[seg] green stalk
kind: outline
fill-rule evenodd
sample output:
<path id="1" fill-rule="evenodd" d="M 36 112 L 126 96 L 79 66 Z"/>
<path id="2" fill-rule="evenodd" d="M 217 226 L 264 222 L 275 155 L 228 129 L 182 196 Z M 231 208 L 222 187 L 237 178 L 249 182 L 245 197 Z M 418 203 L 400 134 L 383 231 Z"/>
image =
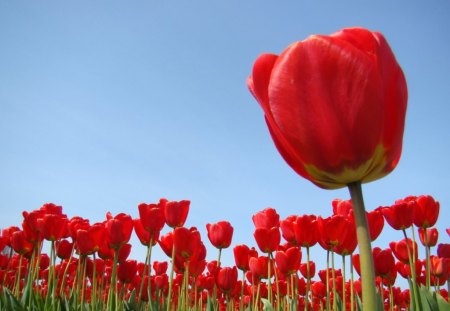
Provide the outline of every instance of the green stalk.
<path id="1" fill-rule="evenodd" d="M 304 310 L 307 311 L 308 309 L 309 303 L 308 298 L 309 300 L 310 282 L 310 255 L 309 246 L 306 247 L 307 259 L 307 280 L 306 289 L 305 302 L 305 306 Z"/>
<path id="2" fill-rule="evenodd" d="M 337 310 L 337 303 L 336 294 L 337 296 L 336 287 L 336 279 L 335 275 L 334 258 L 334 246 L 331 252 L 332 262 L 332 270 L 333 288 L 333 310 Z"/>
<path id="3" fill-rule="evenodd" d="M 330 299 L 329 281 L 329 260 L 330 254 L 329 250 L 327 250 L 326 267 L 326 308 L 328 311 L 331 310 Z"/>
<path id="4" fill-rule="evenodd" d="M 430 247 L 428 246 L 429 242 L 428 241 L 427 230 L 425 227 L 424 232 L 425 245 L 426 257 L 426 287 L 429 291 L 430 287 Z"/>
<path id="5" fill-rule="evenodd" d="M 268 282 L 268 299 L 271 304 L 272 305 L 273 305 L 272 296 L 271 279 L 271 253 L 269 253 L 268 258 L 268 276 L 267 274 Z"/>
<path id="6" fill-rule="evenodd" d="M 14 289 L 14 295 L 18 300 L 19 298 L 20 280 L 22 265 L 23 255 L 21 254 L 20 253 L 19 260 L 19 266 L 18 271 L 16 275 L 16 283 Z"/>
<path id="7" fill-rule="evenodd" d="M 389 297 L 390 305 L 390 311 L 393 311 L 394 304 L 393 303 L 394 296 L 393 295 L 393 290 L 392 285 L 389 285 L 389 293 L 390 299 Z"/>
<path id="8" fill-rule="evenodd" d="M 111 309 L 117 310 L 117 284 L 116 279 L 117 267 L 119 250 L 115 248 L 114 255 L 114 259 L 113 263 L 111 280 L 108 295 L 107 308 L 105 309 L 109 310 L 113 310 Z M 113 307 L 113 303 L 114 301 L 115 305 Z"/>
<path id="9" fill-rule="evenodd" d="M 350 268 L 351 268 L 350 272 L 351 276 L 350 282 L 350 305 L 351 303 L 350 311 L 354 311 L 354 276 L 353 261 L 353 257 L 351 254 L 350 259 Z"/>
<path id="10" fill-rule="evenodd" d="M 277 311 L 281 310 L 280 309 L 280 302 L 281 300 L 279 287 L 278 280 L 278 276 L 274 267 L 274 272 L 276 288 L 277 300 Z M 274 263 L 274 259 L 272 253 L 270 253 L 269 256 L 269 266 L 273 261 Z M 275 267 L 275 264 L 274 265 Z"/>
<path id="11" fill-rule="evenodd" d="M 418 309 L 420 305 L 419 304 L 419 296 L 418 298 L 419 293 L 417 291 L 417 283 L 416 272 L 414 254 L 416 253 L 412 253 L 412 251 L 409 245 L 407 236 L 406 231 L 407 230 L 403 229 L 402 230 L 405 240 L 405 242 L 407 247 L 408 257 L 411 274 L 412 294 L 413 292 L 414 298 L 415 308 Z M 414 247 L 414 243 L 413 241 L 413 245 Z"/>
<path id="12" fill-rule="evenodd" d="M 166 311 L 170 311 L 171 303 L 170 305 L 172 293 L 172 286 L 174 274 L 174 267 L 175 251 L 175 247 L 173 244 L 172 248 L 171 265 L 170 278 L 169 285 L 169 289 L 167 297 L 167 302 Z M 150 283 L 150 280 L 149 281 Z"/>
<path id="13" fill-rule="evenodd" d="M 354 182 L 347 185 L 351 196 L 355 221 L 360 255 L 361 276 L 362 286 L 362 298 L 364 305 L 364 311 L 375 311 L 377 308 L 377 299 L 375 285 L 375 278 L 370 236 L 369 231 L 361 186 L 361 182 Z"/>
<path id="14" fill-rule="evenodd" d="M 69 266 L 73 257 L 73 256 L 75 249 L 75 243 L 73 243 L 73 245 L 70 257 L 68 261 L 64 270 L 64 272 L 63 277 L 60 289 L 60 297 L 62 297 L 64 292 L 66 278 Z"/>
<path id="15" fill-rule="evenodd" d="M 243 311 L 243 296 L 244 292 L 245 276 L 245 272 L 246 271 L 242 270 L 242 284 L 240 294 L 240 299 L 239 310 L 242 311 Z"/>
<path id="16" fill-rule="evenodd" d="M 346 266 L 345 255 L 343 255 L 342 258 L 343 276 L 343 301 L 342 306 L 343 304 L 344 309 L 346 309 L 346 275 Z"/>
<path id="17" fill-rule="evenodd" d="M 259 301 L 260 289 L 260 284 L 261 284 L 259 281 L 257 289 L 257 293 L 254 305 L 253 308 L 254 306 L 254 311 L 260 310 L 258 309 L 259 305 Z"/>

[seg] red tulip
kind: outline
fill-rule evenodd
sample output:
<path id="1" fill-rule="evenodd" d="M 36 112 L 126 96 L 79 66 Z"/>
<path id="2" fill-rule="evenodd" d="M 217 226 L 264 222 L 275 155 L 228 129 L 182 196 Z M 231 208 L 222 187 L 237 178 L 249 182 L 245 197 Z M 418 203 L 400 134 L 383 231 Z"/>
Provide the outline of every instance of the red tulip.
<path id="1" fill-rule="evenodd" d="M 264 228 L 269 229 L 273 227 L 279 227 L 280 225 L 280 217 L 274 208 L 267 208 L 257 213 L 252 216 L 252 220 L 254 224 L 255 228 Z"/>
<path id="2" fill-rule="evenodd" d="M 49 214 L 62 215 L 62 206 L 57 205 L 53 203 L 46 203 L 41 206 L 40 211 L 44 213 L 45 214 Z"/>
<path id="3" fill-rule="evenodd" d="M 278 246 L 280 243 L 281 237 L 280 232 L 278 227 L 273 227 L 269 229 L 263 228 L 259 228 L 255 229 L 254 233 L 254 237 L 260 250 L 265 253 L 270 253 L 274 251 L 278 248 Z"/>
<path id="4" fill-rule="evenodd" d="M 252 274 L 256 279 L 260 279 L 267 278 L 268 275 L 269 259 L 267 256 L 261 256 L 257 257 L 253 257 L 249 258 L 249 267 L 250 271 Z"/>
<path id="5" fill-rule="evenodd" d="M 345 200 L 335 199 L 332 201 L 333 213 L 335 215 L 339 215 L 346 216 L 353 213 L 352 202 L 351 200 Z"/>
<path id="6" fill-rule="evenodd" d="M 236 245 L 233 249 L 235 261 L 237 268 L 244 271 L 248 271 L 249 269 L 249 258 L 252 257 L 258 257 L 258 253 L 257 252 L 254 248 L 250 249 L 247 245 L 241 244 L 243 245 Z"/>
<path id="7" fill-rule="evenodd" d="M 308 279 L 308 263 L 302 263 L 299 269 L 303 277 Z M 309 278 L 313 278 L 315 275 L 316 270 L 316 266 L 314 261 L 309 261 Z"/>
<path id="8" fill-rule="evenodd" d="M 294 225 L 296 221 L 297 217 L 296 215 L 292 215 L 288 217 L 280 222 L 280 226 L 283 238 L 289 243 L 293 245 L 296 245 L 295 234 Z"/>
<path id="9" fill-rule="evenodd" d="M 159 235 L 160 231 L 147 231 L 142 224 L 142 223 L 141 219 L 137 218 L 138 219 L 133 219 L 133 225 L 135 232 L 139 239 L 142 245 L 149 246 L 150 242 L 152 242 L 152 247 L 156 244 L 159 237 Z"/>
<path id="10" fill-rule="evenodd" d="M 87 230 L 90 226 L 89 224 L 89 220 L 81 218 L 82 217 L 75 216 L 69 220 L 68 227 L 69 235 L 75 243 L 77 240 L 77 232 L 80 228 L 81 229 Z"/>
<path id="11" fill-rule="evenodd" d="M 224 293 L 228 293 L 232 291 L 235 287 L 237 283 L 238 275 L 237 268 L 235 267 L 229 268 L 231 267 L 224 267 L 219 270 L 216 277 L 216 283 L 218 288 Z"/>
<path id="12" fill-rule="evenodd" d="M 393 206 L 381 208 L 381 212 L 390 226 L 396 230 L 402 230 L 408 228 L 412 225 L 413 221 L 414 209 L 416 204 L 415 201 L 411 201 L 407 202 L 397 202 Z"/>
<path id="13" fill-rule="evenodd" d="M 373 210 L 373 211 L 366 213 L 371 241 L 373 241 L 377 239 L 381 232 L 384 226 L 384 218 L 382 212 L 379 210 Z"/>
<path id="14" fill-rule="evenodd" d="M 160 237 L 158 243 L 165 254 L 169 257 L 173 256 L 172 255 L 173 241 L 173 231 L 171 231 L 166 234 Z"/>
<path id="15" fill-rule="evenodd" d="M 398 242 L 391 242 L 389 245 L 392 251 L 397 259 L 405 263 L 409 263 L 408 251 L 408 247 L 410 252 L 415 252 L 410 254 L 413 256 L 412 260 L 417 260 L 418 256 L 418 247 L 415 241 L 412 241 L 412 240 L 408 238 L 407 240 L 404 239 Z"/>
<path id="16" fill-rule="evenodd" d="M 190 205 L 190 201 L 186 200 L 178 201 L 172 201 L 165 203 L 164 210 L 165 217 L 167 225 L 172 228 L 181 227 L 183 226 L 186 220 L 189 210 Z"/>
<path id="17" fill-rule="evenodd" d="M 24 231 L 16 231 L 12 233 L 11 238 L 11 246 L 15 252 L 16 252 L 23 255 L 29 252 L 33 249 L 33 244 L 29 242 Z"/>
<path id="18" fill-rule="evenodd" d="M 68 227 L 68 220 L 66 215 L 56 214 L 47 214 L 43 216 L 41 229 L 44 239 L 51 241 L 55 241 L 63 238 L 68 230 L 67 225 Z"/>
<path id="19" fill-rule="evenodd" d="M 439 277 L 443 275 L 447 276 L 447 275 L 449 271 L 448 266 L 449 262 L 446 258 L 442 258 L 435 256 L 430 256 L 431 269 L 431 273 L 435 276 Z"/>
<path id="20" fill-rule="evenodd" d="M 440 243 L 437 248 L 437 253 L 438 257 L 449 258 L 450 258 L 450 244 L 446 243 Z"/>
<path id="21" fill-rule="evenodd" d="M 395 260 L 391 250 L 389 249 L 381 250 L 380 248 L 376 247 L 373 250 L 374 266 L 375 270 L 375 274 L 379 276 L 388 276 L 394 269 L 395 271 Z"/>
<path id="22" fill-rule="evenodd" d="M 72 243 L 67 240 L 61 240 L 56 242 L 56 254 L 59 258 L 63 259 L 67 259 L 71 257 L 73 247 L 73 243 Z"/>
<path id="23" fill-rule="evenodd" d="M 340 241 L 340 243 L 335 246 L 334 247 L 334 251 L 338 254 L 344 256 L 352 254 L 355 250 L 357 246 L 357 237 L 356 228 L 354 223 L 353 216 L 349 217 L 349 226 L 347 232 L 347 233 Z"/>
<path id="24" fill-rule="evenodd" d="M 188 259 L 192 257 L 199 248 L 201 241 L 200 233 L 194 228 L 188 229 L 184 227 L 175 228 L 173 236 L 173 244 L 175 248 L 175 252 L 183 258 Z"/>
<path id="25" fill-rule="evenodd" d="M 166 221 L 164 211 L 165 205 L 168 201 L 165 199 L 160 199 L 159 204 L 148 204 L 142 203 L 138 205 L 139 213 L 141 222 L 144 228 L 148 231 L 152 233 L 156 232 L 160 232 L 164 226 Z"/>
<path id="26" fill-rule="evenodd" d="M 411 273 L 411 269 L 409 265 L 409 263 L 405 263 L 400 261 L 397 261 L 395 265 L 396 267 L 397 272 L 405 279 L 410 278 L 412 277 Z M 421 261 L 419 260 L 418 259 L 415 263 L 415 272 L 416 276 L 420 275 L 422 270 L 423 265 Z"/>
<path id="27" fill-rule="evenodd" d="M 122 245 L 126 244 L 130 239 L 133 228 L 133 221 L 131 216 L 121 213 L 112 218 L 108 219 L 106 223 L 106 231 L 109 247 L 113 249 L 120 249 Z"/>
<path id="28" fill-rule="evenodd" d="M 327 218 L 323 218 L 319 217 L 317 221 L 317 225 L 319 234 L 319 244 L 326 250 L 334 250 L 335 247 L 343 243 L 348 233 L 354 226 L 351 222 L 348 221 L 346 217 L 339 215 L 334 215 Z"/>
<path id="29" fill-rule="evenodd" d="M 418 229 L 420 241 L 421 241 L 422 245 L 430 247 L 432 247 L 436 246 L 438 239 L 439 233 L 437 229 L 435 228 L 422 228 L 422 227 Z"/>
<path id="30" fill-rule="evenodd" d="M 206 225 L 208 237 L 210 241 L 213 246 L 219 249 L 228 248 L 231 244 L 233 232 L 233 228 L 228 221 L 221 221 L 214 224 L 208 224 Z"/>
<path id="31" fill-rule="evenodd" d="M 304 247 L 309 247 L 313 246 L 317 243 L 318 239 L 318 232 L 317 225 L 316 216 L 312 215 L 302 215 L 297 218 L 294 224 L 294 228 L 295 238 L 297 245 Z"/>
<path id="32" fill-rule="evenodd" d="M 417 204 L 415 205 L 414 214 L 414 223 L 417 227 L 426 228 L 431 227 L 435 225 L 439 214 L 440 206 L 439 202 L 435 201 L 431 196 L 427 195 L 428 196 L 419 196 L 416 200 Z"/>
<path id="33" fill-rule="evenodd" d="M 125 283 L 131 283 L 136 275 L 137 269 L 137 264 L 136 260 L 129 260 L 122 262 L 118 267 L 117 271 L 117 275 L 120 282 Z"/>
<path id="34" fill-rule="evenodd" d="M 290 275 L 294 273 L 298 270 L 300 266 L 301 256 L 301 252 L 299 248 L 295 247 L 291 247 L 285 251 L 277 251 L 275 255 L 275 260 L 277 267 L 282 274 L 286 276 Z"/>
<path id="35" fill-rule="evenodd" d="M 82 255 L 89 255 L 99 250 L 101 242 L 107 242 L 104 241 L 105 233 L 105 227 L 103 223 L 96 223 L 88 228 L 87 230 L 83 229 L 77 230 L 76 240 L 76 244 L 78 249 L 78 252 Z"/>
<path id="36" fill-rule="evenodd" d="M 166 261 L 163 262 L 155 261 L 153 263 L 153 268 L 155 272 L 156 275 L 161 275 L 166 273 L 168 266 L 168 262 Z"/>
<path id="37" fill-rule="evenodd" d="M 360 28 L 351 28 L 342 30 L 329 36 L 319 35 L 312 36 L 303 41 L 293 43 L 279 56 L 271 54 L 263 54 L 255 62 L 252 73 L 247 82 L 248 87 L 263 109 L 268 127 L 277 148 L 286 161 L 297 173 L 321 187 L 330 189 L 343 187 L 354 182 L 368 182 L 383 177 L 394 169 L 400 158 L 405 115 L 407 102 L 407 89 L 404 75 L 384 37 L 379 33 Z"/>
<path id="38" fill-rule="evenodd" d="M 326 286 L 323 282 L 319 281 L 311 284 L 311 291 L 314 297 L 318 298 L 322 298 L 326 296 Z"/>

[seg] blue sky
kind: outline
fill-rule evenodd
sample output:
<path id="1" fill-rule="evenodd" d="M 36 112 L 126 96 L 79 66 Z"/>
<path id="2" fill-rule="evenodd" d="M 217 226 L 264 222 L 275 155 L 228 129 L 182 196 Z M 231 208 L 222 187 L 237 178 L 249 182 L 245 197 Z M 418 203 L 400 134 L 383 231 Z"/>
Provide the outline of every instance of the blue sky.
<path id="1" fill-rule="evenodd" d="M 137 204 L 156 202 L 163 196 L 171 200 L 189 199 L 192 203 L 186 226 L 198 226 L 209 249 L 205 225 L 220 220 L 229 220 L 235 228 L 233 245 L 244 243 L 254 245 L 251 215 L 269 206 L 276 208 L 282 218 L 294 214 L 330 215 L 332 198 L 348 198 L 347 189 L 329 191 L 320 189 L 298 176 L 285 164 L 273 145 L 263 119 L 263 113 L 248 91 L 245 81 L 257 56 L 264 52 L 280 53 L 291 43 L 316 33 L 329 34 L 344 27 L 361 26 L 384 33 L 404 70 L 408 82 L 409 100 L 402 158 L 396 170 L 384 179 L 363 186 L 368 211 L 409 195 L 432 194 L 441 204 L 441 213 L 437 226 L 441 232 L 440 242 L 450 243 L 444 231 L 449 225 L 449 157 L 450 39 L 448 35 L 450 6 L 448 1 L 413 3 L 409 1 L 285 1 L 281 2 L 255 1 L 11 1 L 2 0 L 0 4 L 0 202 L 1 228 L 22 223 L 22 210 L 34 210 L 49 201 L 61 205 L 68 216 L 82 216 L 94 222 L 104 220 L 106 212 L 116 213 L 125 212 L 137 217 Z M 401 235 L 386 228 L 375 245 L 387 247 L 389 240 L 401 240 Z M 144 260 L 145 250 L 134 240 L 133 257 Z M 318 248 L 314 260 L 323 261 L 324 252 Z M 232 265 L 232 250 L 222 256 Z M 216 259 L 216 250 L 209 250 L 208 260 Z"/>

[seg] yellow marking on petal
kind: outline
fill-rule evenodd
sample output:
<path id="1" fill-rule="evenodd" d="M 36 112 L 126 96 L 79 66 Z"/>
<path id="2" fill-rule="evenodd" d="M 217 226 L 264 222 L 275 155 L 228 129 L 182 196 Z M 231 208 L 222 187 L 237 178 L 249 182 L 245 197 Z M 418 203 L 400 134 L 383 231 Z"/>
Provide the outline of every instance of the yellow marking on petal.
<path id="1" fill-rule="evenodd" d="M 378 145 L 375 150 L 372 157 L 360 165 L 356 168 L 345 167 L 338 173 L 328 172 L 320 169 L 313 165 L 304 165 L 305 169 L 312 178 L 312 181 L 320 187 L 327 189 L 336 189 L 344 187 L 353 182 L 359 181 L 365 183 L 370 182 L 383 177 L 387 175 L 390 171 L 386 171 L 385 149 L 382 145 Z"/>

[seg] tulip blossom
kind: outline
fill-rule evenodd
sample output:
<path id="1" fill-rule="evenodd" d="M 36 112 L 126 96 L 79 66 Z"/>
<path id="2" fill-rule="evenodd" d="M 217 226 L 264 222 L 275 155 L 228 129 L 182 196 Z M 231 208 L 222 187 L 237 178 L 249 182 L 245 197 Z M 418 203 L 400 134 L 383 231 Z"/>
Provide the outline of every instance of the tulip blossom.
<path id="1" fill-rule="evenodd" d="M 322 188 L 340 188 L 354 182 L 369 182 L 385 176 L 395 168 L 400 158 L 407 101 L 407 89 L 404 75 L 384 37 L 379 33 L 360 28 L 348 28 L 328 36 L 314 35 L 303 41 L 292 43 L 281 55 L 263 54 L 255 62 L 251 76 L 247 80 L 248 87 L 263 109 L 267 125 L 278 150 L 289 165 L 299 174 Z"/>
<path id="2" fill-rule="evenodd" d="M 380 234 L 384 226 L 384 219 L 383 215 L 381 211 L 377 209 L 370 212 L 366 214 L 369 227 L 370 235 L 371 240 L 373 241 L 377 239 L 377 238 Z"/>
<path id="3" fill-rule="evenodd" d="M 393 229 L 398 230 L 403 230 L 410 227 L 413 223 L 414 209 L 416 204 L 413 200 L 408 202 L 397 202 L 393 205 L 389 207 L 380 208 L 381 211 L 387 222 Z"/>
<path id="4" fill-rule="evenodd" d="M 432 247 L 436 246 L 438 240 L 439 234 L 438 230 L 435 228 L 419 228 L 418 233 L 419 231 L 419 238 L 423 246 Z"/>
<path id="5" fill-rule="evenodd" d="M 24 231 L 15 231 L 11 236 L 11 246 L 15 252 L 16 252 L 20 254 L 25 254 L 29 252 L 33 249 L 33 244 L 28 240 Z"/>
<path id="6" fill-rule="evenodd" d="M 302 255 L 300 249 L 296 247 L 291 247 L 285 251 L 277 251 L 275 255 L 275 262 L 279 270 L 282 274 L 287 276 L 291 274 L 296 272 L 299 268 Z"/>
<path id="7" fill-rule="evenodd" d="M 304 247 L 309 247 L 313 246 L 317 243 L 318 239 L 318 232 L 317 225 L 316 216 L 312 215 L 301 215 L 303 216 L 298 216 L 294 224 L 294 230 L 295 238 L 297 245 Z"/>
<path id="8" fill-rule="evenodd" d="M 129 260 L 122 262 L 118 267 L 117 271 L 118 279 L 123 283 L 131 283 L 133 280 L 136 274 L 137 270 L 137 264 L 136 260 Z"/>
<path id="9" fill-rule="evenodd" d="M 144 228 L 151 233 L 160 232 L 164 226 L 166 221 L 164 211 L 165 205 L 168 201 L 165 199 L 161 199 L 158 204 L 148 204 L 142 203 L 138 205 L 138 208 L 141 222 Z"/>
<path id="10" fill-rule="evenodd" d="M 210 241 L 213 246 L 219 249 L 228 248 L 231 244 L 232 237 L 233 233 L 233 228 L 228 221 L 221 221 L 214 224 L 208 224 L 206 225 L 208 237 Z"/>
<path id="11" fill-rule="evenodd" d="M 249 269 L 249 261 L 250 257 L 258 257 L 258 255 L 257 251 L 253 248 L 250 249 L 247 245 L 243 244 L 239 245 L 236 245 L 233 249 L 234 257 L 237 268 L 244 271 L 248 271 Z"/>
<path id="12" fill-rule="evenodd" d="M 276 210 L 272 208 L 267 208 L 257 213 L 252 216 L 252 220 L 254 224 L 255 228 L 264 228 L 269 229 L 273 227 L 279 227 L 280 225 L 280 217 Z"/>
<path id="13" fill-rule="evenodd" d="M 431 196 L 427 195 L 428 196 L 420 196 L 416 199 L 416 203 L 414 211 L 414 224 L 418 227 L 424 228 L 428 228 L 434 226 L 437 220 L 439 214 L 440 206 L 439 202 L 435 201 Z"/>
<path id="14" fill-rule="evenodd" d="M 127 243 L 130 239 L 133 228 L 133 222 L 132 217 L 123 213 L 119 213 L 117 216 L 109 218 L 106 223 L 106 233 L 108 239 L 109 247 L 113 249 L 120 249 L 121 246 Z"/>
<path id="15" fill-rule="evenodd" d="M 292 216 L 288 216 L 285 220 L 280 221 L 280 226 L 282 234 L 282 237 L 289 243 L 293 245 L 296 245 L 295 234 L 294 228 L 294 224 L 298 216 L 294 215 L 290 215 Z"/>
<path id="16" fill-rule="evenodd" d="M 309 261 L 309 263 L 305 263 L 300 264 L 300 265 L 299 269 L 303 277 L 307 279 L 313 278 L 315 275 L 316 270 L 316 266 L 314 261 Z M 308 265 L 309 264 L 309 276 L 308 273 Z"/>
<path id="17" fill-rule="evenodd" d="M 184 200 L 180 201 L 170 201 L 165 203 L 164 208 L 164 213 L 166 222 L 169 227 L 174 228 L 183 226 L 187 218 L 188 212 L 189 212 L 190 202 L 189 200 Z"/>
<path id="18" fill-rule="evenodd" d="M 408 238 L 409 239 L 404 239 L 398 242 L 393 242 L 389 243 L 389 245 L 392 251 L 397 259 L 405 263 L 409 263 L 409 257 L 408 252 L 414 252 L 410 254 L 414 257 L 410 258 L 414 261 L 416 261 L 418 257 L 418 248 L 416 242 Z"/>
<path id="19" fill-rule="evenodd" d="M 254 237 L 260 250 L 265 253 L 270 253 L 276 250 L 277 248 L 280 243 L 281 237 L 280 232 L 278 227 L 273 227 L 269 229 L 263 228 L 257 228 L 254 232 Z"/>
<path id="20" fill-rule="evenodd" d="M 231 267 L 224 267 L 226 268 L 221 268 L 218 272 L 216 278 L 216 283 L 218 288 L 224 293 L 228 293 L 233 290 L 237 283 L 238 275 L 237 268 L 235 267 L 229 268 Z"/>

